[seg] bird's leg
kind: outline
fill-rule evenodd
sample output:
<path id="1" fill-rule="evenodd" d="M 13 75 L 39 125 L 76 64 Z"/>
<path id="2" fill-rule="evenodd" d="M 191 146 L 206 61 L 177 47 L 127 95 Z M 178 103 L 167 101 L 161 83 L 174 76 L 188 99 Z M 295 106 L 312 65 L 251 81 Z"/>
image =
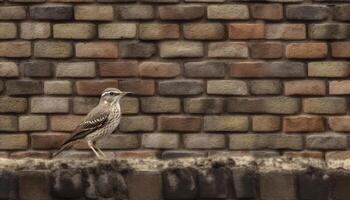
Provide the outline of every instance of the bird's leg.
<path id="1" fill-rule="evenodd" d="M 94 143 L 94 146 L 101 155 L 105 158 L 106 158 L 106 156 L 102 150 L 95 144 L 97 143 Z"/>
<path id="2" fill-rule="evenodd" d="M 91 140 L 87 140 L 89 141 L 87 142 L 89 147 L 90 147 L 98 158 L 102 158 L 101 157 L 94 148 L 94 145 L 92 141 Z"/>

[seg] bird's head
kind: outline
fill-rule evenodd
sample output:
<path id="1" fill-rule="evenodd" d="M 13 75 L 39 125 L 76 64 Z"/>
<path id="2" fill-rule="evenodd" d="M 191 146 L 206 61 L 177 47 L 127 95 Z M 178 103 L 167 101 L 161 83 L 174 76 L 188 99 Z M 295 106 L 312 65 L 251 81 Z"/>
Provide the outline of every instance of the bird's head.
<path id="1" fill-rule="evenodd" d="M 119 102 L 121 98 L 127 94 L 132 93 L 130 92 L 124 92 L 116 88 L 106 88 L 102 93 L 100 102 L 108 103 L 110 104 L 114 104 Z"/>

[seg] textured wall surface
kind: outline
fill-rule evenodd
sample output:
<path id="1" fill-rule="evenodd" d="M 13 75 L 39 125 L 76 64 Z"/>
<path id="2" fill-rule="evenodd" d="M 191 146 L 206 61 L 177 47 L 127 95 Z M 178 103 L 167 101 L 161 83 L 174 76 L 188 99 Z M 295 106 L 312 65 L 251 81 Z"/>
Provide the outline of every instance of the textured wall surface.
<path id="1" fill-rule="evenodd" d="M 325 152 L 342 150 L 346 154 L 349 146 L 346 132 L 350 132 L 349 100 L 350 89 L 349 68 L 350 48 L 350 6 L 347 0 L 317 0 L 313 1 L 291 0 L 244 1 L 212 0 L 0 0 L 0 155 L 17 158 L 29 156 L 45 158 L 66 139 L 85 114 L 98 103 L 98 96 L 105 87 L 116 87 L 136 94 L 123 99 L 122 106 L 124 115 L 117 133 L 107 140 L 102 141 L 99 145 L 117 156 L 129 156 L 144 157 L 161 155 L 165 157 L 204 156 L 217 152 L 249 151 L 257 155 L 276 155 L 281 154 L 323 157 Z M 87 150 L 86 144 L 78 144 L 74 149 Z M 86 151 L 80 154 L 90 156 Z"/>

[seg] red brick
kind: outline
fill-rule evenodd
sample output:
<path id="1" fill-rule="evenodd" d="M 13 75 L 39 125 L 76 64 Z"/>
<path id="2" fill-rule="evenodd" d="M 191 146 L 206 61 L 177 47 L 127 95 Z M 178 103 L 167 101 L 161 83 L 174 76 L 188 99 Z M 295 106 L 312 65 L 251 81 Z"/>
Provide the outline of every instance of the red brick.
<path id="1" fill-rule="evenodd" d="M 346 95 L 350 94 L 350 80 L 344 80 L 340 81 L 330 81 L 329 84 L 329 93 L 332 95 Z"/>
<path id="2" fill-rule="evenodd" d="M 201 118 L 197 117 L 189 117 L 169 116 L 161 116 L 159 119 L 160 130 L 165 131 L 187 132 L 199 132 L 201 128 L 202 122 Z"/>
<path id="3" fill-rule="evenodd" d="M 52 131 L 60 131 L 69 132 L 73 131 L 76 127 L 76 126 L 82 122 L 84 116 L 72 115 L 57 115 L 55 116 L 51 116 L 50 120 L 51 128 Z"/>
<path id="4" fill-rule="evenodd" d="M 192 23 L 188 24 L 184 24 L 183 29 L 185 39 L 202 40 L 217 40 L 224 39 L 225 35 L 225 28 L 223 24 L 219 23 Z"/>
<path id="5" fill-rule="evenodd" d="M 69 138 L 69 134 L 59 133 L 35 133 L 31 134 L 31 147 L 34 149 L 38 150 L 55 149 L 59 148 L 63 143 L 63 142 Z"/>
<path id="6" fill-rule="evenodd" d="M 0 57 L 30 57 L 31 55 L 31 43 L 26 41 L 10 41 L 8 42 L 0 42 Z"/>
<path id="7" fill-rule="evenodd" d="M 329 126 L 332 131 L 341 132 L 350 132 L 350 116 L 333 116 L 335 117 L 330 117 L 328 118 L 328 122 Z"/>
<path id="8" fill-rule="evenodd" d="M 250 53 L 252 58 L 259 58 L 270 59 L 279 58 L 283 57 L 284 53 L 284 46 L 282 43 L 278 42 L 260 42 L 258 43 L 254 43 L 250 44 Z"/>
<path id="9" fill-rule="evenodd" d="M 322 117 L 318 116 L 293 116 L 289 117 L 284 117 L 283 122 L 283 128 L 284 132 L 292 133 L 297 132 L 322 132 L 325 130 L 324 123 Z"/>
<path id="10" fill-rule="evenodd" d="M 350 57 L 350 42 L 335 42 L 331 44 L 332 54 L 333 57 L 343 58 L 347 58 Z"/>
<path id="11" fill-rule="evenodd" d="M 281 20 L 283 17 L 283 6 L 280 4 L 254 4 L 250 6 L 251 10 L 252 17 L 256 19 L 271 20 Z"/>
<path id="12" fill-rule="evenodd" d="M 179 5 L 175 6 L 174 5 L 170 6 L 160 6 L 159 9 L 159 13 L 160 19 L 165 20 L 188 20 L 197 19 L 203 17 L 204 13 L 204 7 L 200 5 Z"/>
<path id="13" fill-rule="evenodd" d="M 119 82 L 119 88 L 124 91 L 133 92 L 134 94 L 147 96 L 156 94 L 155 93 L 155 84 L 154 80 L 123 80 Z"/>
<path id="14" fill-rule="evenodd" d="M 99 68 L 100 76 L 103 77 L 134 77 L 138 76 L 138 62 L 136 61 L 119 61 L 115 62 L 100 62 L 99 64 Z"/>
<path id="15" fill-rule="evenodd" d="M 287 58 L 304 59 L 311 59 L 324 58 L 326 57 L 328 53 L 327 45 L 326 43 L 312 42 L 314 43 L 309 42 L 311 43 L 291 43 L 287 45 L 286 50 L 286 54 Z"/>
<path id="16" fill-rule="evenodd" d="M 77 94 L 79 95 L 94 96 L 98 96 L 102 94 L 103 90 L 109 87 L 117 87 L 118 83 L 116 80 L 90 80 L 88 81 L 77 81 L 76 84 Z"/>
<path id="17" fill-rule="evenodd" d="M 75 46 L 76 57 L 83 58 L 117 58 L 118 56 L 118 48 L 116 43 L 112 42 L 90 42 L 86 43 L 77 43 Z"/>
<path id="18" fill-rule="evenodd" d="M 295 81 L 289 81 L 285 82 L 285 95 L 326 95 L 326 88 L 325 81 L 321 80 L 299 80 Z"/>
<path id="19" fill-rule="evenodd" d="M 236 23 L 238 24 L 230 24 L 229 27 L 229 38 L 232 39 L 263 39 L 265 35 L 264 33 L 265 31 L 264 24 L 240 24 Z"/>

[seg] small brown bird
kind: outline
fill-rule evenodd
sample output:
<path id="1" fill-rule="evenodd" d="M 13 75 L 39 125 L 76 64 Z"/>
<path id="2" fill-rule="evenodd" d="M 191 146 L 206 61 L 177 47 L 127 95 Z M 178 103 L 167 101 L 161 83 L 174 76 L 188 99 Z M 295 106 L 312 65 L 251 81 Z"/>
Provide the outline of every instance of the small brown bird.
<path id="1" fill-rule="evenodd" d="M 82 122 L 79 124 L 72 134 L 72 136 L 64 142 L 61 146 L 59 150 L 53 153 L 53 158 L 59 154 L 64 150 L 69 148 L 77 142 L 82 140 L 86 140 L 88 145 L 93 151 L 98 158 L 106 157 L 100 148 L 96 146 L 96 141 L 102 138 L 111 134 L 118 126 L 120 121 L 121 115 L 120 101 L 122 97 L 131 92 L 123 92 L 115 88 L 108 88 L 103 91 L 101 96 L 99 104 L 89 112 Z"/>

